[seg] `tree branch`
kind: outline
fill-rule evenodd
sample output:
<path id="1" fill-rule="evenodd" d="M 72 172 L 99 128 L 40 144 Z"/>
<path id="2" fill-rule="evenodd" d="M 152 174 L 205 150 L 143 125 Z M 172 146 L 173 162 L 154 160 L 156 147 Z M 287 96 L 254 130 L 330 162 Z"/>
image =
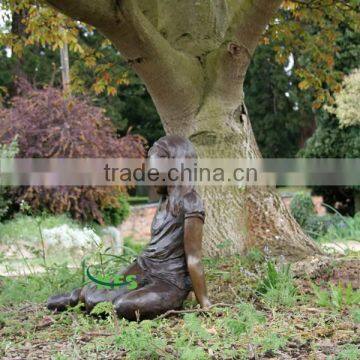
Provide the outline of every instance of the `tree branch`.
<path id="1" fill-rule="evenodd" d="M 115 17 L 110 15 L 114 14 L 113 13 L 113 6 L 111 0 L 94 0 L 90 1 L 86 0 L 40 0 L 41 2 L 46 3 L 57 10 L 63 13 L 76 20 L 79 20 L 94 26 L 102 26 L 110 23 L 115 21 Z"/>
<path id="2" fill-rule="evenodd" d="M 225 307 L 237 309 L 236 305 L 223 303 L 217 303 L 210 306 L 206 309 L 201 308 L 197 308 L 181 310 L 169 310 L 163 314 L 159 316 L 154 319 L 155 321 L 158 320 L 168 317 L 171 315 L 185 314 L 192 313 L 208 313 L 211 309 L 219 307 Z"/>
<path id="3" fill-rule="evenodd" d="M 234 2 L 230 10 L 231 15 L 228 29 L 224 40 L 222 46 L 207 57 L 207 77 L 209 80 L 212 96 L 219 99 L 227 99 L 222 105 L 223 109 L 227 108 L 229 113 L 233 113 L 243 101 L 243 83 L 247 69 L 250 63 L 251 59 L 260 37 L 276 10 L 281 4 L 282 0 L 242 0 Z"/>
<path id="4" fill-rule="evenodd" d="M 67 15 L 95 26 L 101 32 L 112 41 L 126 59 L 128 63 L 144 81 L 162 119 L 166 132 L 172 132 L 171 122 L 183 122 L 184 128 L 191 126 L 191 122 L 199 107 L 203 90 L 203 71 L 197 59 L 173 48 L 170 44 L 158 31 L 140 9 L 136 0 L 97 0 L 93 1 L 83 0 L 44 0 L 49 4 Z"/>
<path id="5" fill-rule="evenodd" d="M 189 126 L 199 106 L 203 90 L 203 73 L 200 65 L 195 58 L 173 48 L 167 40 L 163 37 L 139 8 L 136 0 L 122 0 L 118 2 L 118 15 L 128 26 L 132 33 L 136 34 L 136 39 L 131 41 L 125 40 L 124 36 L 116 36 L 113 41 L 125 56 L 131 59 L 138 59 L 133 65 L 134 69 L 144 81 L 162 119 L 165 130 L 172 133 L 172 124 L 179 121 L 183 123 L 184 129 Z M 106 34 L 111 38 L 112 34 Z"/>
<path id="6" fill-rule="evenodd" d="M 252 55 L 264 30 L 274 14 L 281 4 L 283 0 L 241 0 L 238 9 L 235 13 L 228 31 L 228 37 L 234 37 L 238 43 L 238 46 L 243 47 Z"/>

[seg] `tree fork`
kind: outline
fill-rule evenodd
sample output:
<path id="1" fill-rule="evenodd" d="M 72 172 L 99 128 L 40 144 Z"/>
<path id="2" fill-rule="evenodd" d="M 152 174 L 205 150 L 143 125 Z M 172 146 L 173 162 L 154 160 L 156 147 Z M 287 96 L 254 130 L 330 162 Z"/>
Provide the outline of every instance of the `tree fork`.
<path id="1" fill-rule="evenodd" d="M 94 26 L 112 41 L 146 85 L 160 115 L 166 132 L 189 137 L 198 149 L 200 157 L 261 157 L 253 134 L 249 118 L 241 109 L 243 98 L 243 83 L 248 65 L 261 35 L 269 21 L 281 4 L 282 0 L 241 0 L 237 1 L 215 0 L 192 1 L 184 0 L 175 4 L 177 12 L 166 1 L 108 0 L 77 0 L 45 0 L 51 5 L 68 15 Z M 209 255 L 243 252 L 253 246 L 262 248 L 268 245 L 275 254 L 301 258 L 321 250 L 305 235 L 284 206 L 276 193 L 268 189 L 253 188 L 245 189 L 211 187 L 200 189 L 205 199 L 208 214 L 204 240 L 206 251 Z M 227 250 L 223 243 L 230 242 Z"/>

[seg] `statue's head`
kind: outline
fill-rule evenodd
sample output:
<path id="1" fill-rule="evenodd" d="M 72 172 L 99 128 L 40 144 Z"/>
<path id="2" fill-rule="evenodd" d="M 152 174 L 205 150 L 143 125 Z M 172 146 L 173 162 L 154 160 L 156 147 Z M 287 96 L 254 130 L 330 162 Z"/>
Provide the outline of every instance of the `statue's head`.
<path id="1" fill-rule="evenodd" d="M 169 135 L 161 138 L 153 144 L 148 153 L 148 157 L 155 160 L 158 159 L 196 159 L 197 157 L 196 151 L 192 143 L 187 139 L 183 137 L 175 135 Z M 155 187 L 156 191 L 160 194 L 164 194 L 168 193 L 169 185 L 156 185 Z M 184 189 L 184 185 L 180 185 L 184 190 L 188 190 L 191 188 L 187 185 Z"/>

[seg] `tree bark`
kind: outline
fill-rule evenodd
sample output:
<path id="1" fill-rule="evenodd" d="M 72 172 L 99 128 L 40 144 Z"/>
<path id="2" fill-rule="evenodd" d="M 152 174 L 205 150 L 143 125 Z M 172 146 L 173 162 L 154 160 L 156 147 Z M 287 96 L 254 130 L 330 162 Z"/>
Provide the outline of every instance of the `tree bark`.
<path id="1" fill-rule="evenodd" d="M 46 0 L 49 4 L 68 15 L 97 27 L 103 34 L 109 38 L 145 83 L 162 120 L 166 133 L 187 136 L 195 144 L 200 157 L 214 158 L 261 157 L 252 131 L 249 118 L 243 112 L 243 83 L 248 66 L 259 39 L 268 22 L 280 5 L 282 0 L 241 0 L 237 1 L 223 0 L 184 0 L 176 2 L 172 0 L 95 0 L 90 2 L 85 0 Z M 205 201 L 207 216 L 204 237 L 204 249 L 208 256 L 242 253 L 253 247 L 266 248 L 274 255 L 282 255 L 296 260 L 321 251 L 303 232 L 272 189 L 254 187 L 245 189 L 228 187 L 203 187 L 199 189 Z"/>
<path id="2" fill-rule="evenodd" d="M 302 230 L 283 203 L 280 197 L 273 188 L 256 186 L 243 188 L 228 186 L 205 186 L 198 188 L 205 202 L 207 213 L 207 218 L 204 230 L 204 245 L 205 253 L 210 256 L 245 253 L 251 249 L 255 248 L 275 256 L 281 255 L 290 260 L 297 260 L 320 252 L 315 243 Z M 200 158 L 259 158 L 261 155 L 255 140 L 249 118 L 244 106 L 240 105 L 235 112 L 228 114 L 217 114 L 212 111 L 215 103 L 212 103 L 211 109 L 202 109 L 200 117 L 207 113 L 206 120 L 210 127 L 203 127 L 196 132 L 188 135 L 197 148 Z M 214 132 L 214 126 L 218 122 L 218 129 Z M 197 119 L 196 123 L 201 123 L 201 119 Z"/>
<path id="3" fill-rule="evenodd" d="M 354 191 L 354 204 L 355 214 L 358 213 L 360 213 L 360 193 L 356 191 Z"/>
<path id="4" fill-rule="evenodd" d="M 23 10 L 18 12 L 13 11 L 12 14 L 12 18 L 11 31 L 14 36 L 18 38 L 23 38 L 27 37 L 25 32 L 26 28 L 22 21 L 27 15 L 27 10 Z M 27 77 L 24 71 L 23 70 L 24 60 L 21 56 L 20 58 L 16 57 L 14 59 L 14 64 L 13 73 L 16 79 L 27 79 Z"/>
<path id="5" fill-rule="evenodd" d="M 70 94 L 70 66 L 69 59 L 68 44 L 65 42 L 63 46 L 60 49 L 61 70 L 62 72 L 62 80 L 63 90 L 65 94 Z"/>

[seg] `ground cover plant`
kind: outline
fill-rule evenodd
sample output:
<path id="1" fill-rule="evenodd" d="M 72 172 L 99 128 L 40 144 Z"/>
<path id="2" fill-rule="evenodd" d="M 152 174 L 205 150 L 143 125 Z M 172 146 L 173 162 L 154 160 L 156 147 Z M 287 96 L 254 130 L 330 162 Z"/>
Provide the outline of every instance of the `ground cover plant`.
<path id="1" fill-rule="evenodd" d="M 130 322 L 117 318 L 109 304 L 100 304 L 92 311 L 99 313 L 108 313 L 107 317 L 85 315 L 78 307 L 64 313 L 54 314 L 45 309 L 44 302 L 48 295 L 55 290 L 65 290 L 82 282 L 81 270 L 57 266 L 44 274 L 17 278 L 1 278 L 0 283 L 0 354 L 3 359 L 25 358 L 74 359 L 111 359 L 116 358 L 139 359 L 235 359 L 264 358 L 285 359 L 292 358 L 321 359 L 356 359 L 360 356 L 358 330 L 360 325 L 359 300 L 359 277 L 355 270 L 359 268 L 359 255 L 354 255 L 342 258 L 312 279 L 305 275 L 295 275 L 289 266 L 253 250 L 248 255 L 204 260 L 213 306 L 208 312 L 202 313 L 191 298 L 185 302 L 185 311 L 149 321 Z"/>

